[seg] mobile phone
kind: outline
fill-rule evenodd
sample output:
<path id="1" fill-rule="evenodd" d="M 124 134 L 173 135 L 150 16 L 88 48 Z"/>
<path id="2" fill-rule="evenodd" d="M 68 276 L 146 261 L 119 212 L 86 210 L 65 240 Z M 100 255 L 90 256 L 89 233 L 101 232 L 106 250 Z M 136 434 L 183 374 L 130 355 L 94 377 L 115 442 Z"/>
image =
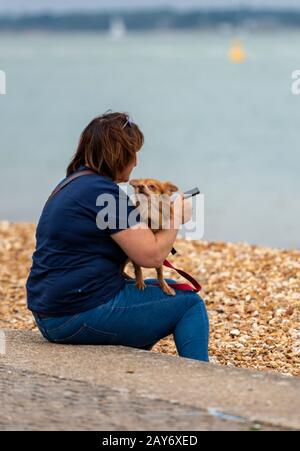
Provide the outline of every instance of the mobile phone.
<path id="1" fill-rule="evenodd" d="M 184 200 L 185 199 L 187 199 L 198 194 L 200 194 L 200 189 L 197 187 L 194 188 L 183 193 Z"/>

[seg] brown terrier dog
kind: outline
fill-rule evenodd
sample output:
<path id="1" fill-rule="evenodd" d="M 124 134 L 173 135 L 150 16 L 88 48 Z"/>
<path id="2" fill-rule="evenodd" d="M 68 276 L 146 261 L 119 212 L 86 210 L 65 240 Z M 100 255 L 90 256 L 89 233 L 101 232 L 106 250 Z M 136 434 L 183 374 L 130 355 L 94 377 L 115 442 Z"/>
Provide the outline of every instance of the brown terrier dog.
<path id="1" fill-rule="evenodd" d="M 129 183 L 133 186 L 137 200 L 137 205 L 139 208 L 141 221 L 148 224 L 148 226 L 155 234 L 164 227 L 168 227 L 169 222 L 173 217 L 173 206 L 170 197 L 174 192 L 178 191 L 178 187 L 170 182 L 163 182 L 153 179 L 132 179 Z M 164 292 L 169 295 L 176 295 L 175 290 L 169 286 L 163 277 L 163 266 L 159 266 L 156 270 L 159 283 Z M 143 290 L 146 286 L 144 281 L 141 267 L 132 262 L 133 263 L 136 280 L 136 287 Z M 124 277 L 128 278 L 127 274 L 123 272 Z M 124 268 L 127 263 L 126 261 Z"/>

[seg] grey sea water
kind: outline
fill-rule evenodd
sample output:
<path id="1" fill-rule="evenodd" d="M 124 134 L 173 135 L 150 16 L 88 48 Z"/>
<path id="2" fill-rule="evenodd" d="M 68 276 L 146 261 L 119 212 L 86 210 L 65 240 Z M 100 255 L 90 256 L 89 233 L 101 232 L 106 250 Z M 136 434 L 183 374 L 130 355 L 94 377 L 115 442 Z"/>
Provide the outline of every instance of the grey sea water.
<path id="1" fill-rule="evenodd" d="M 230 63 L 227 57 L 231 39 L 231 35 L 211 32 L 187 32 L 129 34 L 117 40 L 101 34 L 36 33 L 0 34 L 0 69 L 7 73 L 7 94 L 0 97 L 0 219 L 19 221 L 37 221 L 44 202 L 52 188 L 64 175 L 65 168 L 76 146 L 80 132 L 90 119 L 110 108 L 130 112 L 145 134 L 145 144 L 138 156 L 138 165 L 133 173 L 133 177 L 150 177 L 174 181 L 183 191 L 198 185 L 205 196 L 205 239 L 217 239 L 292 248 L 300 247 L 299 175 L 300 97 L 291 94 L 292 71 L 299 68 L 300 33 L 280 31 L 271 33 L 245 34 L 240 36 L 248 55 L 247 62 L 239 65 Z"/>

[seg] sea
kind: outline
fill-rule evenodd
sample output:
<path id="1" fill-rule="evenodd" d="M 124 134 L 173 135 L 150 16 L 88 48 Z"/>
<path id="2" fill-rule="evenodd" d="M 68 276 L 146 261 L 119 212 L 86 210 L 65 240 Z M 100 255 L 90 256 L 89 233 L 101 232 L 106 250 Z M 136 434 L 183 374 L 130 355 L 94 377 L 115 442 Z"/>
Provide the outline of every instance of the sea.
<path id="1" fill-rule="evenodd" d="M 108 110 L 128 112 L 144 133 L 145 143 L 138 155 L 138 164 L 131 176 L 135 178 L 148 177 L 174 182 L 182 191 L 198 186 L 204 196 L 204 230 L 203 240 L 223 240 L 292 249 L 300 249 L 300 211 L 299 204 L 300 182 L 300 96 L 295 88 L 297 72 L 300 68 L 300 31 L 276 30 L 262 32 L 224 31 L 171 31 L 105 34 L 101 33 L 41 32 L 0 33 L 0 70 L 6 74 L 6 94 L 0 96 L 0 220 L 37 222 L 45 201 L 53 187 L 64 177 L 66 167 L 76 148 L 81 131 L 92 118 Z M 240 47 L 247 58 L 238 64 L 228 57 L 233 45 Z"/>

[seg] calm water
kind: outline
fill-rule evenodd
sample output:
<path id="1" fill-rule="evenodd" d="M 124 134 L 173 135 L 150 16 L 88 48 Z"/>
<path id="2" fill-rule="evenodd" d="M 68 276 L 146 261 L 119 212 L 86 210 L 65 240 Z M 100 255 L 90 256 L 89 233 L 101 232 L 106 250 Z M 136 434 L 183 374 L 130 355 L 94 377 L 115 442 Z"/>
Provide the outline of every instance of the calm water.
<path id="1" fill-rule="evenodd" d="M 300 34 L 285 32 L 242 36 L 249 57 L 246 63 L 241 65 L 230 64 L 227 58 L 230 37 L 219 33 L 184 33 L 129 35 L 117 41 L 106 36 L 93 34 L 38 34 L 0 35 L 0 68 L 7 73 L 7 96 L 0 96 L 0 142 L 1 154 L 0 177 L 0 219 L 37 221 L 42 206 L 49 192 L 64 174 L 64 169 L 75 147 L 81 130 L 92 117 L 108 109 L 129 111 L 144 131 L 146 140 L 133 176 L 154 177 L 175 182 L 184 190 L 198 185 L 205 194 L 205 239 L 218 239 L 284 247 L 300 247 L 299 177 L 300 161 L 300 96 L 292 96 L 290 89 L 292 71 L 299 68 Z"/>

